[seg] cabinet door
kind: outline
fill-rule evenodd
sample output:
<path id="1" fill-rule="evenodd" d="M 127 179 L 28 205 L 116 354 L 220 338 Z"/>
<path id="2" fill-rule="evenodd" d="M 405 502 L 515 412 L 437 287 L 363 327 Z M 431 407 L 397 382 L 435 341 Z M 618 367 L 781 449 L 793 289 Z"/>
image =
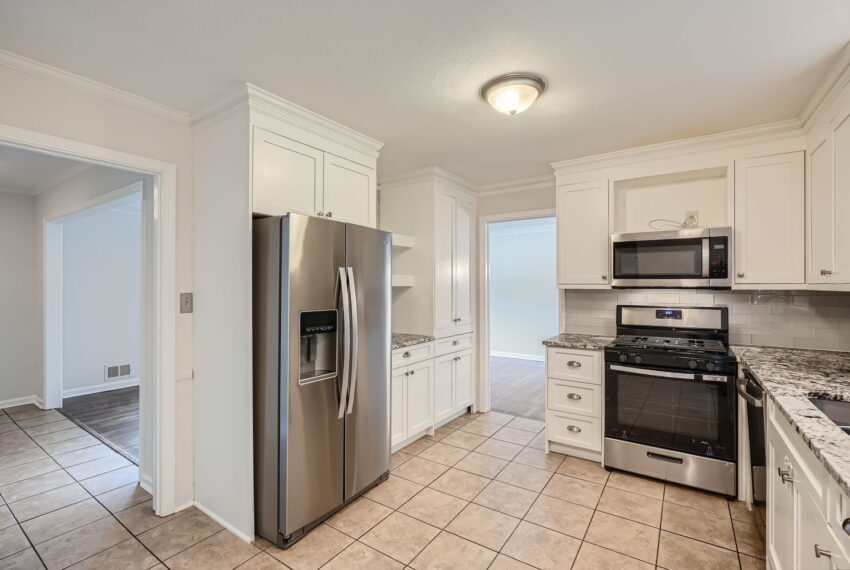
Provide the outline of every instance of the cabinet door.
<path id="1" fill-rule="evenodd" d="M 321 208 L 327 217 L 343 221 L 371 227 L 375 227 L 377 202 L 375 173 L 373 169 L 330 154 L 324 154 L 324 181 L 323 204 Z"/>
<path id="2" fill-rule="evenodd" d="M 434 293 L 435 329 L 449 329 L 455 326 L 454 302 L 454 236 L 455 214 L 455 201 L 453 197 L 438 192 L 435 197 L 435 217 L 434 250 L 435 261 Z"/>
<path id="3" fill-rule="evenodd" d="M 320 209 L 321 194 L 323 185 L 323 152 L 319 150 L 256 127 L 254 133 L 252 176 L 252 212 L 273 215 L 281 215 L 291 212 L 313 215 Z"/>
<path id="4" fill-rule="evenodd" d="M 453 408 L 455 412 L 472 405 L 473 395 L 473 354 L 472 350 L 467 350 L 453 355 L 454 373 L 454 397 Z"/>
<path id="5" fill-rule="evenodd" d="M 803 283 L 805 276 L 805 207 L 804 152 L 795 152 L 742 160 L 735 162 L 735 282 L 742 284 L 764 284 Z"/>
<path id="6" fill-rule="evenodd" d="M 439 357 L 434 360 L 434 391 L 435 413 L 435 423 L 450 416 L 454 410 L 453 386 L 454 382 L 454 354 L 450 354 Z"/>
<path id="7" fill-rule="evenodd" d="M 406 379 L 407 367 L 403 367 L 392 370 L 391 381 L 391 408 L 390 412 L 391 420 L 391 447 L 403 442 L 406 438 L 406 407 L 405 403 L 407 399 L 406 394 Z"/>
<path id="8" fill-rule="evenodd" d="M 607 285 L 609 281 L 608 271 L 610 242 L 607 182 L 600 182 L 560 185 L 557 194 L 558 257 L 558 279 L 560 285 Z"/>
<path id="9" fill-rule="evenodd" d="M 793 476 L 796 471 L 790 461 L 789 454 L 779 433 L 768 423 L 766 442 L 768 458 L 767 475 L 767 556 L 775 570 L 793 570 L 795 560 L 796 528 L 796 519 L 798 515 L 796 490 L 793 482 L 783 482 L 779 473 L 779 468 L 790 470 L 789 475 Z"/>
<path id="10" fill-rule="evenodd" d="M 468 202 L 456 201 L 454 228 L 454 285 L 453 297 L 455 326 L 467 326 L 473 323 L 473 304 L 472 273 L 474 213 L 474 205 Z"/>
<path id="11" fill-rule="evenodd" d="M 433 425 L 434 369 L 434 361 L 429 361 L 408 366 L 408 375 L 406 379 L 406 404 L 407 412 L 406 425 L 407 437 L 411 437 Z"/>
<path id="12" fill-rule="evenodd" d="M 834 251 L 835 221 L 833 175 L 833 145 L 831 136 L 821 140 L 809 153 L 808 226 L 808 260 L 807 283 L 830 283 L 830 276 L 824 272 L 833 268 Z"/>
<path id="13" fill-rule="evenodd" d="M 836 566 L 837 558 L 840 554 L 840 550 L 834 542 L 825 519 L 821 514 L 812 497 L 804 489 L 799 495 L 799 527 L 798 561 L 795 568 L 810 570 L 832 570 L 836 568 L 847 568 L 847 566 Z M 823 554 L 823 551 L 827 551 L 829 556 Z"/>
<path id="14" fill-rule="evenodd" d="M 833 141 L 834 147 L 834 225 L 835 229 L 834 240 L 834 263 L 830 277 L 830 283 L 850 283 L 850 226 L 847 222 L 850 217 L 850 112 L 837 122 L 837 126 L 834 131 Z"/>

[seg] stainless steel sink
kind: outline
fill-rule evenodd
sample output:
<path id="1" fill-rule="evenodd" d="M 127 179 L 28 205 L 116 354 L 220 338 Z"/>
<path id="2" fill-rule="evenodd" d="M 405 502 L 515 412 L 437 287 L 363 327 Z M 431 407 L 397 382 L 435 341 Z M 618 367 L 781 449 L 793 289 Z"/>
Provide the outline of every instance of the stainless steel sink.
<path id="1" fill-rule="evenodd" d="M 809 401 L 825 414 L 829 419 L 835 423 L 846 433 L 850 434 L 850 401 L 843 401 L 815 398 L 809 398 Z"/>

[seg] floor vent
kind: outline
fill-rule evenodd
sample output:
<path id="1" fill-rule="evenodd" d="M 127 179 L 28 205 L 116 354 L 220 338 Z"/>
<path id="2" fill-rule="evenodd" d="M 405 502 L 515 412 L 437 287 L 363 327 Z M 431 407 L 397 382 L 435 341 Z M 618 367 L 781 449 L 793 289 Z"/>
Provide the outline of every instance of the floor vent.
<path id="1" fill-rule="evenodd" d="M 105 367 L 105 380 L 110 380 L 130 376 L 131 372 L 130 364 L 126 364 L 122 365 L 110 366 Z"/>

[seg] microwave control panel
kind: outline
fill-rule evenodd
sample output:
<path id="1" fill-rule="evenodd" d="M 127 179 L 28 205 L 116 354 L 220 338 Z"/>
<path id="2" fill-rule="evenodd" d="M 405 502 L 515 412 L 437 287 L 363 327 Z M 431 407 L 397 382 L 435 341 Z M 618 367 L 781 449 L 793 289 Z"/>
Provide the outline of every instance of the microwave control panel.
<path id="1" fill-rule="evenodd" d="M 710 278 L 719 278 L 723 279 L 728 278 L 729 265 L 728 262 L 729 257 L 728 252 L 728 237 L 711 237 L 709 240 L 709 274 Z"/>

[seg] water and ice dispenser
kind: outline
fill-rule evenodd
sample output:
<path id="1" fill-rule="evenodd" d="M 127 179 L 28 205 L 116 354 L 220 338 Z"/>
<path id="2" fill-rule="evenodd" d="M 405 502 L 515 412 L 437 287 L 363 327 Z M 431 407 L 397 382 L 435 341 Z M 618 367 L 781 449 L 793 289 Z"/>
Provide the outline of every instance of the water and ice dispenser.
<path id="1" fill-rule="evenodd" d="M 304 311 L 300 312 L 300 383 L 302 384 L 335 378 L 337 374 L 337 356 L 338 352 L 337 337 L 337 312 L 334 308 L 330 310 Z"/>

